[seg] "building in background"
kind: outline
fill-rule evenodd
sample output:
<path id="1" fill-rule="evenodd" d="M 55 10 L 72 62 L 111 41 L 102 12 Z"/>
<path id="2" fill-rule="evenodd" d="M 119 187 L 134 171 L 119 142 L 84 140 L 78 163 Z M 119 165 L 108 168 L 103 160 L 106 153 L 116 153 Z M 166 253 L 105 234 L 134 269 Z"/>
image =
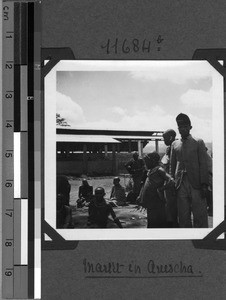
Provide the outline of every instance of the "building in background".
<path id="1" fill-rule="evenodd" d="M 153 142 L 155 146 L 155 150 L 159 152 L 159 141 L 163 140 L 162 136 L 163 132 L 161 131 L 140 131 L 96 130 L 61 128 L 56 128 L 57 156 L 57 174 L 78 175 L 114 175 L 126 172 L 124 165 L 130 157 L 129 153 L 133 151 L 138 151 L 140 157 L 143 157 L 143 149 L 149 142 Z"/>

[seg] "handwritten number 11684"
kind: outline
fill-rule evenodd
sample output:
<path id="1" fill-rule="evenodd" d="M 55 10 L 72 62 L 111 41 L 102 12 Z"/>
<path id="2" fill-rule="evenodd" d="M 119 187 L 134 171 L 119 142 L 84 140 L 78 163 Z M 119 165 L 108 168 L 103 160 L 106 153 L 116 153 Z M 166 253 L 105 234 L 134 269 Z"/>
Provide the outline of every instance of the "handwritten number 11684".
<path id="1" fill-rule="evenodd" d="M 127 54 L 131 53 L 144 52 L 148 52 L 148 54 L 151 50 L 151 42 L 145 39 L 141 41 L 138 39 L 134 39 L 130 40 L 126 39 L 120 41 L 117 37 L 116 39 L 112 41 L 113 40 L 108 39 L 106 43 L 103 45 L 101 45 L 101 48 L 105 50 L 107 54 L 118 54 L 122 53 Z"/>

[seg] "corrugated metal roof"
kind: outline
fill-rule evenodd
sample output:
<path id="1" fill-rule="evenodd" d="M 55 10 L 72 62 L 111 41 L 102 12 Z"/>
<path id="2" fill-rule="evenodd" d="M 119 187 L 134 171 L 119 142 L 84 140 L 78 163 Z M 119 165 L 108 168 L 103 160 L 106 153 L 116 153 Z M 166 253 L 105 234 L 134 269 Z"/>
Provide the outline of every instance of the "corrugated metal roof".
<path id="1" fill-rule="evenodd" d="M 57 130 L 57 134 L 64 134 L 68 135 L 69 134 L 82 135 L 86 135 L 90 136 L 95 135 L 108 136 L 112 137 L 117 136 L 125 136 L 132 137 L 130 136 L 141 137 L 159 136 L 161 137 L 164 131 L 143 131 L 137 130 L 133 131 L 129 130 L 120 130 L 98 129 L 74 129 L 70 127 L 60 127 L 62 128 L 57 127 L 56 132 Z"/>
<path id="2" fill-rule="evenodd" d="M 162 136 L 158 136 L 156 135 L 154 136 L 112 136 L 113 138 L 123 140 L 163 140 Z"/>
<path id="3" fill-rule="evenodd" d="M 94 143 L 104 143 L 109 144 L 107 143 L 116 144 L 121 143 L 121 142 L 116 140 L 113 138 L 108 136 L 94 135 L 77 135 L 69 134 L 71 135 L 61 134 L 57 134 L 56 137 L 56 141 L 59 142 L 69 142 Z"/>

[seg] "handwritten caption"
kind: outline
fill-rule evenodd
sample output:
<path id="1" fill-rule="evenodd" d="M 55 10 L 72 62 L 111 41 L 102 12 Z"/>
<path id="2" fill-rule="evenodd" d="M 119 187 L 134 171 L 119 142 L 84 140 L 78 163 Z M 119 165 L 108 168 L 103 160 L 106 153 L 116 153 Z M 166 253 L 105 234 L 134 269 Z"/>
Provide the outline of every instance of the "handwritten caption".
<path id="1" fill-rule="evenodd" d="M 113 39 L 108 38 L 101 46 L 101 50 L 102 48 L 106 54 L 121 54 L 142 53 L 149 53 L 154 50 L 161 51 L 161 49 L 164 39 L 161 34 L 156 37 L 156 38 L 151 41 L 150 39 L 136 39 L 138 38 L 130 39 L 126 39 L 128 38 L 122 39 L 117 38 Z"/>
<path id="2" fill-rule="evenodd" d="M 172 263 L 165 263 L 163 264 L 155 262 L 153 259 L 148 260 L 145 264 L 140 264 L 132 260 L 128 263 L 116 262 L 109 262 L 105 263 L 97 262 L 93 262 L 89 261 L 85 258 L 83 261 L 83 268 L 86 278 L 91 278 L 122 277 L 128 278 L 132 276 L 141 277 L 187 277 L 203 277 L 202 273 L 199 271 L 197 272 L 191 264 L 187 264 L 181 261 Z"/>

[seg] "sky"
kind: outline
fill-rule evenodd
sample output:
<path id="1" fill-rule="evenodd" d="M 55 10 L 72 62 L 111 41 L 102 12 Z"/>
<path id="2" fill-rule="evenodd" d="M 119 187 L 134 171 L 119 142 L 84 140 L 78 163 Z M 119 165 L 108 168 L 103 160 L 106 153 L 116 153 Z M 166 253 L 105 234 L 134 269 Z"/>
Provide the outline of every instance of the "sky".
<path id="1" fill-rule="evenodd" d="M 66 71 L 57 71 L 56 93 L 57 101 L 57 112 L 74 128 L 129 130 L 165 130 L 172 128 L 176 131 L 179 136 L 175 119 L 178 114 L 182 112 L 189 116 L 193 127 L 191 133 L 194 136 L 203 138 L 205 142 L 212 142 L 212 108 L 214 99 L 213 78 L 213 69 L 207 62 L 181 61 L 171 61 L 158 63 L 156 61 L 144 67 L 108 68 L 95 68 L 95 64 L 90 70 L 73 70 L 72 66 Z"/>

